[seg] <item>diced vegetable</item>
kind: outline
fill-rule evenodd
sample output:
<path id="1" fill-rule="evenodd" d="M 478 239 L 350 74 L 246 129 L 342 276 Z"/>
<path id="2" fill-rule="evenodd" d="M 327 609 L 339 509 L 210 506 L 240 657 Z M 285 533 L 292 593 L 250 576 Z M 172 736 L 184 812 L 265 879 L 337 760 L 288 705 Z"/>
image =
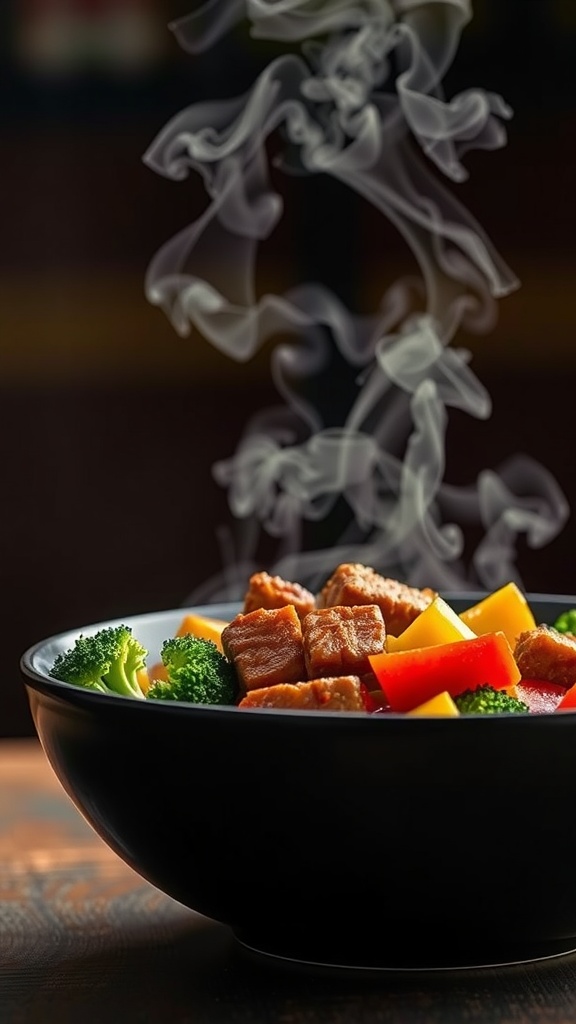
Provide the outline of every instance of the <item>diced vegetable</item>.
<path id="1" fill-rule="evenodd" d="M 137 679 L 138 683 L 144 694 L 147 693 L 150 686 L 150 678 L 147 669 L 141 669 L 137 671 Z"/>
<path id="2" fill-rule="evenodd" d="M 468 689 L 454 698 L 456 706 L 461 715 L 512 714 L 529 712 L 528 705 L 516 696 L 511 695 L 509 687 L 496 689 L 489 684 L 484 684 L 473 689 Z"/>
<path id="3" fill-rule="evenodd" d="M 556 710 L 561 710 L 576 709 L 576 684 L 574 684 L 564 692 L 556 706 Z"/>
<path id="4" fill-rule="evenodd" d="M 223 629 L 228 623 L 221 619 L 203 616 L 193 613 L 188 613 L 184 617 L 175 635 L 180 636 L 187 634 L 192 634 L 198 637 L 211 640 L 216 644 L 220 651 L 222 651 L 221 636 Z"/>
<path id="5" fill-rule="evenodd" d="M 400 712 L 408 711 L 446 690 L 453 696 L 464 691 L 487 683 L 496 688 L 505 688 L 518 682 L 520 675 L 509 644 L 503 632 L 495 632 L 471 639 L 407 651 L 387 652 L 369 657 L 371 667 L 389 702 L 392 710 Z"/>
<path id="6" fill-rule="evenodd" d="M 525 596 L 514 582 L 509 582 L 460 614 L 460 619 L 478 635 L 499 631 L 503 630 L 513 650 L 517 639 L 521 632 L 536 628 L 535 619 Z"/>
<path id="7" fill-rule="evenodd" d="M 396 651 L 401 651 L 455 642 L 462 639 L 472 639 L 476 634 L 459 616 L 442 597 L 437 596 L 398 637 L 388 636 L 386 642 L 386 648 L 389 652 Z"/>
<path id="8" fill-rule="evenodd" d="M 576 634 L 576 609 L 570 608 L 565 611 L 558 617 L 554 623 L 554 628 L 560 632 L 570 634 Z"/>
<path id="9" fill-rule="evenodd" d="M 446 690 L 408 712 L 407 714 L 413 716 L 435 716 L 458 717 L 459 713 L 458 709 L 452 697 Z"/>
<path id="10" fill-rule="evenodd" d="M 212 640 L 216 645 L 221 653 L 223 653 L 221 638 L 221 634 L 224 628 L 228 623 L 224 620 L 206 616 L 202 616 L 195 613 L 187 613 L 182 619 L 174 636 L 183 636 L 189 634 L 205 639 Z M 150 680 L 158 680 L 167 681 L 168 677 L 165 665 L 159 660 L 149 670 Z"/>
<path id="11" fill-rule="evenodd" d="M 510 696 L 516 699 L 521 699 L 519 693 L 518 688 L 518 684 L 513 684 L 504 688 L 509 695 Z"/>
<path id="12" fill-rule="evenodd" d="M 161 661 L 153 663 L 149 670 L 149 675 L 150 685 L 157 680 L 167 681 L 168 677 L 166 668 Z"/>
<path id="13" fill-rule="evenodd" d="M 536 714 L 553 712 L 559 707 L 559 703 L 566 692 L 565 686 L 547 681 L 522 679 L 516 686 L 517 696 L 527 704 L 531 712 Z"/>

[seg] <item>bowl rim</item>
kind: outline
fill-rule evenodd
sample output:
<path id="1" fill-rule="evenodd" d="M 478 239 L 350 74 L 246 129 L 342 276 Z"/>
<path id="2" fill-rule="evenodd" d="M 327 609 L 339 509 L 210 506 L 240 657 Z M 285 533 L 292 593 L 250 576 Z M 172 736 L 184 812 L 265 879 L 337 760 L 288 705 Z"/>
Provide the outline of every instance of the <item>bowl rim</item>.
<path id="1" fill-rule="evenodd" d="M 61 699 L 66 703 L 114 707 L 146 708 L 152 713 L 218 715 L 263 716 L 281 719 L 285 716 L 318 720 L 318 711 L 281 708 L 240 708 L 235 705 L 211 705 L 180 701 L 148 701 L 121 694 L 105 694 L 55 679 L 37 664 L 42 654 L 50 650 L 56 652 L 70 646 L 80 634 L 88 635 L 106 627 L 123 624 L 130 625 L 137 637 L 137 629 L 150 622 L 177 621 L 189 613 L 220 618 L 232 617 L 241 610 L 241 601 L 223 601 L 196 605 L 187 605 L 120 616 L 70 628 L 42 638 L 25 649 L 19 660 L 19 668 L 26 688 Z M 448 716 L 411 716 L 398 712 L 389 712 L 385 715 L 374 715 L 348 711 L 332 715 L 321 716 L 323 723 L 327 720 L 411 721 L 417 728 L 419 722 L 448 722 L 459 721 Z M 555 594 L 540 592 L 524 592 L 529 604 L 576 607 L 576 594 Z M 487 595 L 490 591 L 466 589 L 440 591 L 445 600 L 475 603 Z M 556 711 L 522 715 L 497 714 L 490 716 L 491 720 L 537 720 L 542 718 L 576 716 L 576 710 L 567 709 L 560 714 Z M 487 717 L 480 715 L 467 715 L 468 720 Z"/>

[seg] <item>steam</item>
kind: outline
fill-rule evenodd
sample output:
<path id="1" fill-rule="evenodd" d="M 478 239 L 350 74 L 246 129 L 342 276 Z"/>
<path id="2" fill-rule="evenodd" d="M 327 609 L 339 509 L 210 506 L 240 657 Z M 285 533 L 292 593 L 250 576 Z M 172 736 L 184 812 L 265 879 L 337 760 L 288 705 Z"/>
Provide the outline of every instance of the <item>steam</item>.
<path id="1" fill-rule="evenodd" d="M 191 54 L 201 54 L 242 21 L 248 23 L 252 37 L 288 45 L 290 50 L 271 59 L 244 96 L 195 103 L 170 120 L 144 157 L 153 170 L 176 181 L 200 174 L 208 197 L 204 214 L 160 248 L 149 267 L 146 283 L 147 298 L 164 310 L 180 336 L 196 331 L 238 364 L 250 360 L 272 338 L 271 375 L 284 404 L 251 417 L 234 455 L 213 465 L 214 478 L 226 490 L 237 533 L 221 530 L 224 569 L 192 595 L 199 599 L 241 598 L 250 572 L 262 567 L 259 546 L 262 532 L 277 543 L 277 553 L 267 569 L 315 588 L 339 561 L 361 561 L 418 585 L 446 587 L 468 584 L 491 588 L 520 577 L 515 563 L 520 536 L 533 548 L 546 544 L 561 530 L 569 514 L 565 498 L 547 470 L 522 455 L 493 470 L 484 470 L 473 485 L 459 489 L 444 481 L 446 435 L 451 408 L 484 420 L 491 414 L 490 396 L 470 368 L 470 353 L 452 345 L 459 329 L 486 333 L 496 324 L 497 302 L 519 284 L 480 226 L 441 179 L 459 184 L 468 176 L 462 159 L 471 148 L 493 150 L 506 144 L 505 123 L 513 113 L 499 95 L 471 88 L 446 101 L 441 86 L 472 12 L 467 0 L 212 0 L 171 26 L 180 45 Z M 322 282 L 304 282 L 278 295 L 257 292 L 258 246 L 273 233 L 284 212 L 282 195 L 272 186 L 268 143 L 280 139 L 284 145 L 274 167 L 288 174 L 328 175 L 362 198 L 399 231 L 413 255 L 420 275 L 395 281 L 371 314 L 352 313 Z M 329 426 L 301 384 L 311 379 L 329 381 L 334 353 L 349 370 L 354 394 L 340 426 Z M 306 550 L 306 527 L 343 513 L 346 521 L 328 549 Z M 481 527 L 484 535 L 466 562 L 465 526 Z"/>

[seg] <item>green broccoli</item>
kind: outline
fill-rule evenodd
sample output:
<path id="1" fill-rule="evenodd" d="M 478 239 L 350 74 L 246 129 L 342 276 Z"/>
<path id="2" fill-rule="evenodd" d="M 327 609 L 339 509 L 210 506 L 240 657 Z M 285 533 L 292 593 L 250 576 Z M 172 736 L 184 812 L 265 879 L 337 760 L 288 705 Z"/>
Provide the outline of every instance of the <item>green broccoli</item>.
<path id="1" fill-rule="evenodd" d="M 499 690 L 487 684 L 485 684 L 474 689 L 469 689 L 454 697 L 454 701 L 461 715 L 472 714 L 484 714 L 529 712 L 529 707 L 521 700 L 512 696 L 504 690 Z"/>
<path id="2" fill-rule="evenodd" d="M 576 635 L 576 608 L 565 610 L 554 622 L 554 628 L 558 631 L 565 634 L 571 634 Z"/>
<path id="3" fill-rule="evenodd" d="M 52 677 L 71 684 L 96 690 L 103 693 L 111 693 L 140 698 L 145 697 L 136 674 L 145 667 L 145 660 L 148 652 L 133 636 L 130 627 L 122 625 L 103 628 L 92 635 L 80 635 L 71 648 L 57 656 L 50 673 Z"/>
<path id="4" fill-rule="evenodd" d="M 237 677 L 234 667 L 221 652 L 213 641 L 190 634 L 165 639 L 161 651 L 161 658 L 169 679 L 153 681 L 147 693 L 147 699 L 173 700 L 207 704 L 233 704 L 237 693 Z"/>

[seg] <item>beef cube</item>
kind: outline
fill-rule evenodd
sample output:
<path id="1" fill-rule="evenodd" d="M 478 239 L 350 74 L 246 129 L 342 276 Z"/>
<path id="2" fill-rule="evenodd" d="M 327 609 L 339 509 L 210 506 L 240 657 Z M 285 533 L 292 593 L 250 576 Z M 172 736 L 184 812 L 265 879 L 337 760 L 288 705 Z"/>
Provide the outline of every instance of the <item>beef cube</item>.
<path id="1" fill-rule="evenodd" d="M 420 589 L 383 576 L 370 567 L 354 563 L 341 563 L 322 589 L 317 600 L 317 607 L 322 608 L 338 605 L 354 606 L 358 605 L 375 604 L 379 606 L 383 616 L 387 632 L 394 636 L 399 636 L 407 627 L 435 598 L 436 592 L 429 588 Z"/>
<path id="2" fill-rule="evenodd" d="M 569 687 L 576 681 L 576 638 L 558 631 L 546 625 L 539 625 L 535 629 L 522 632 L 518 638 L 514 651 L 514 656 L 523 679 L 530 679 L 547 681 Z"/>
<path id="3" fill-rule="evenodd" d="M 240 613 L 224 629 L 221 636 L 223 651 L 236 668 L 241 689 L 250 690 L 285 683 L 292 683 L 306 678 L 302 630 L 300 620 L 293 605 L 287 605 L 279 609 L 257 609 L 246 614 Z"/>
<path id="4" fill-rule="evenodd" d="M 250 691 L 239 703 L 240 708 L 279 708 L 297 710 L 339 711 L 367 712 L 362 695 L 360 679 L 354 675 L 337 677 L 321 678 L 289 684 L 280 684 Z"/>
<path id="5" fill-rule="evenodd" d="M 271 609 L 280 608 L 290 604 L 294 606 L 301 620 L 316 604 L 316 598 L 309 590 L 297 583 L 288 581 L 279 576 L 272 576 L 263 571 L 252 575 L 249 580 L 249 586 L 244 599 L 243 612 L 247 613 L 260 608 Z"/>
<path id="6" fill-rule="evenodd" d="M 302 625 L 307 676 L 311 679 L 321 676 L 337 676 L 351 673 L 361 675 L 372 671 L 368 656 L 381 653 L 385 650 L 386 630 L 380 607 L 374 605 L 336 606 L 312 611 L 305 618 Z"/>

